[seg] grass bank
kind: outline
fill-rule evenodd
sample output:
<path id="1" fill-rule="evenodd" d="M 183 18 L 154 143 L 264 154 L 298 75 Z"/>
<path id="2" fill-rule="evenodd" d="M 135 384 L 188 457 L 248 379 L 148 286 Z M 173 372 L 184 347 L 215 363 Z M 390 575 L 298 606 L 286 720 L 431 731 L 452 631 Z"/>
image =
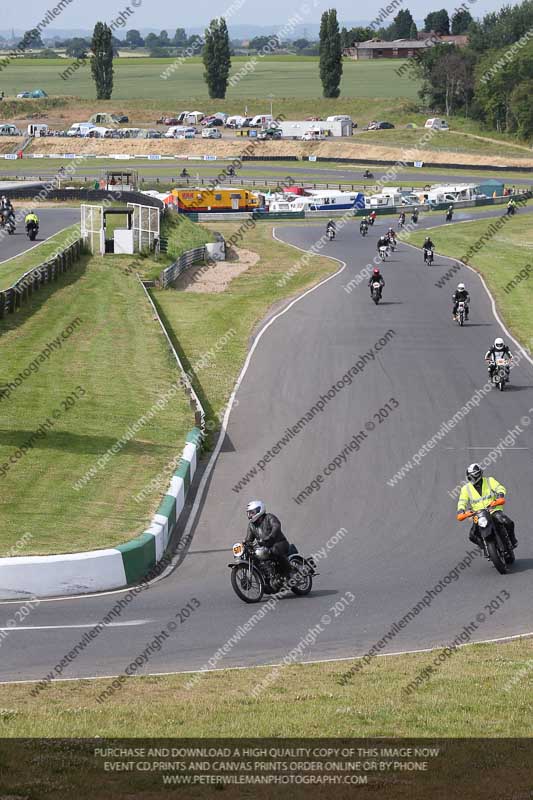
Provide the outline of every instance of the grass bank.
<path id="1" fill-rule="evenodd" d="M 447 226 L 436 231 L 433 236 L 438 253 L 459 259 L 485 235 L 489 235 L 489 241 L 480 245 L 479 251 L 468 258 L 468 264 L 480 272 L 486 281 L 505 323 L 517 339 L 527 348 L 533 349 L 533 232 L 528 214 L 521 217 L 520 211 L 513 219 L 508 219 L 496 234 L 490 234 L 490 226 L 500 217 Z M 425 232 L 411 233 L 407 240 L 420 247 L 425 237 Z M 454 286 L 452 276 L 450 286 Z M 502 216 L 506 213 L 502 208 Z"/>
<path id="2" fill-rule="evenodd" d="M 477 645 L 460 648 L 424 685 L 407 697 L 402 689 L 435 659 L 438 652 L 376 658 L 343 686 L 338 677 L 355 662 L 343 661 L 283 667 L 279 676 L 256 698 L 250 692 L 272 672 L 272 667 L 205 673 L 192 688 L 186 688 L 192 674 L 156 677 L 127 678 L 121 690 L 101 704 L 95 700 L 108 684 L 109 680 L 67 682 L 55 681 L 35 700 L 30 694 L 30 684 L 0 686 L 0 732 L 3 737 L 115 737 L 172 737 L 178 735 L 189 737 L 375 737 L 529 737 L 531 732 L 531 711 L 528 690 L 533 660 L 533 638 L 497 645 Z"/>
<path id="3" fill-rule="evenodd" d="M 27 271 L 43 263 L 59 250 L 66 246 L 71 240 L 77 228 L 79 233 L 79 225 L 74 225 L 59 232 L 45 241 L 20 256 L 16 256 L 0 264 L 0 291 L 13 285 L 13 283 Z"/>

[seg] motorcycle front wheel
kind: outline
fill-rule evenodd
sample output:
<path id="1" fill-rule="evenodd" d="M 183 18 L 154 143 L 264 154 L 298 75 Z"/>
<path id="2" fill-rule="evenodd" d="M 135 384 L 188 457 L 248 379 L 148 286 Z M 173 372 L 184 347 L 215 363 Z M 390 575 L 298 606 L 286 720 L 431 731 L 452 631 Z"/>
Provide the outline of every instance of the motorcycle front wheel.
<path id="1" fill-rule="evenodd" d="M 494 537 L 488 541 L 486 543 L 487 548 L 490 559 L 497 570 L 501 574 L 506 574 L 507 568 L 504 557 L 500 551 L 500 550 Z"/>
<path id="2" fill-rule="evenodd" d="M 258 569 L 253 565 L 251 572 L 247 564 L 242 563 L 232 568 L 231 575 L 231 583 L 234 590 L 238 597 L 243 601 L 247 603 L 257 603 L 261 601 L 265 590 L 264 581 Z"/>

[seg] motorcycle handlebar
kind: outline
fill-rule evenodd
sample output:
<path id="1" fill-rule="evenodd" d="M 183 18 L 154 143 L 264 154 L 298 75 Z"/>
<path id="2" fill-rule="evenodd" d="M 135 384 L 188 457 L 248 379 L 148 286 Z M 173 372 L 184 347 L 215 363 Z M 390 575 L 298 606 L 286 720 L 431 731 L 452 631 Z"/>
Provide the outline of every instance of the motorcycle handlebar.
<path id="1" fill-rule="evenodd" d="M 475 515 L 476 512 L 472 511 L 466 512 L 461 512 L 457 514 L 457 520 L 462 521 L 471 517 Z M 506 500 L 505 498 L 497 498 L 489 503 L 489 508 L 499 506 L 505 504 Z"/>

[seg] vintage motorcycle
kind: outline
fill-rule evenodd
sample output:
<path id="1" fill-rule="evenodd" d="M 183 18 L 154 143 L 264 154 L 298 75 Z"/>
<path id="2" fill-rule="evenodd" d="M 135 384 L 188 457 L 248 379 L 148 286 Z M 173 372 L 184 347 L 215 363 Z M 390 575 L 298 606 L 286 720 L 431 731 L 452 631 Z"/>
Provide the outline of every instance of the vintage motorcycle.
<path id="1" fill-rule="evenodd" d="M 242 543 L 238 542 L 233 545 L 234 562 L 228 565 L 231 569 L 231 584 L 238 597 L 246 603 L 259 603 L 265 594 L 275 594 L 285 589 L 290 589 L 295 595 L 302 596 L 309 594 L 312 588 L 313 577 L 317 575 L 315 561 L 311 558 L 306 558 L 301 555 L 294 544 L 290 544 L 288 558 L 293 569 L 290 578 L 285 578 L 280 574 L 277 563 L 272 554 L 270 548 L 258 544 Z"/>

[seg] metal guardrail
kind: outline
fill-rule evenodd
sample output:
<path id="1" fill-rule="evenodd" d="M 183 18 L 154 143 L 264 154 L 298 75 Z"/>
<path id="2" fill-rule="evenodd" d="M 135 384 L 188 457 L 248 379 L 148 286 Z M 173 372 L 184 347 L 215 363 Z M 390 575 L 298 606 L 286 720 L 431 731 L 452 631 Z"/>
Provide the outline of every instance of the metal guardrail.
<path id="1" fill-rule="evenodd" d="M 206 247 L 202 246 L 185 252 L 172 264 L 161 272 L 159 278 L 159 282 L 162 288 L 166 288 L 181 275 L 184 271 L 195 263 L 205 260 L 206 254 Z"/>
<path id="2" fill-rule="evenodd" d="M 69 270 L 81 257 L 83 241 L 78 239 L 54 257 L 39 265 L 28 270 L 17 282 L 7 289 L 0 291 L 0 320 L 8 314 L 14 313 L 20 306 L 28 301 L 34 293 L 45 285 L 58 280 L 59 276 Z"/>

